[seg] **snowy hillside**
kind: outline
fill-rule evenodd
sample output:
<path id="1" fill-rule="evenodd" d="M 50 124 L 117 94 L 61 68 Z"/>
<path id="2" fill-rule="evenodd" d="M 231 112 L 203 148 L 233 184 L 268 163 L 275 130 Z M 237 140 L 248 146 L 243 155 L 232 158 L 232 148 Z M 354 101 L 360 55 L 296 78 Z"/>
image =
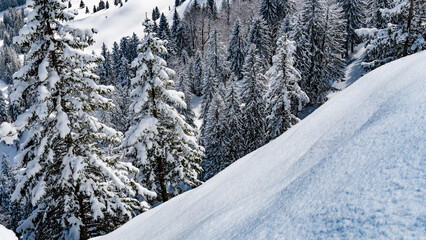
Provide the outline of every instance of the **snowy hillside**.
<path id="1" fill-rule="evenodd" d="M 395 61 L 369 73 L 333 98 L 301 122 L 274 141 L 238 161 L 200 187 L 181 195 L 158 207 L 134 219 L 115 231 L 96 240 L 139 239 L 373 239 L 394 239 L 399 238 L 418 239 L 424 238 L 426 210 L 425 206 L 426 128 L 425 112 L 426 100 L 426 50 L 418 54 Z"/>
<path id="2" fill-rule="evenodd" d="M 98 29 L 98 34 L 96 34 L 94 38 L 96 42 L 89 50 L 95 50 L 99 52 L 103 42 L 105 42 L 107 46 L 112 46 L 113 42 L 118 41 L 123 37 L 130 36 L 135 33 L 142 37 L 142 23 L 146 16 L 151 17 L 152 10 L 156 7 L 171 20 L 174 8 L 175 0 L 151 0 L 147 1 L 135 0 L 129 0 L 121 7 L 113 5 L 113 1 L 110 1 L 110 8 L 96 12 L 94 14 L 85 14 L 85 9 L 78 9 L 79 14 L 74 22 L 75 26 L 82 28 L 93 28 Z M 182 16 L 184 12 L 195 0 L 186 0 L 178 9 L 179 14 Z M 86 0 L 84 1 L 91 13 L 93 6 L 98 4 L 100 0 Z M 72 4 L 73 8 L 78 8 L 80 0 L 72 0 Z M 198 0 L 198 3 L 203 4 L 207 0 Z M 221 1 L 216 1 L 218 6 Z"/>

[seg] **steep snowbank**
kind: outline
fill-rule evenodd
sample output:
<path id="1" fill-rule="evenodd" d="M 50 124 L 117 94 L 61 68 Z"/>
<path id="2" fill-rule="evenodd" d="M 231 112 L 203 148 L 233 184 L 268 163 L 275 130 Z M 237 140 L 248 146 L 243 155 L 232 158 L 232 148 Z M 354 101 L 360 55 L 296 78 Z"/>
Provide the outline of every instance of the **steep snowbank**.
<path id="1" fill-rule="evenodd" d="M 3 225 L 0 225 L 0 239 L 3 240 L 18 240 L 18 239 L 14 233 L 10 230 L 6 229 Z"/>
<path id="2" fill-rule="evenodd" d="M 114 232 L 97 240 L 168 239 L 395 239 L 401 238 L 420 239 L 425 237 L 426 210 L 425 206 L 426 134 L 425 108 L 426 104 L 426 50 L 418 54 L 404 58 L 386 65 L 366 75 L 333 98 L 279 138 L 236 162 L 200 187 L 181 195 L 158 207 L 137 217 Z"/>

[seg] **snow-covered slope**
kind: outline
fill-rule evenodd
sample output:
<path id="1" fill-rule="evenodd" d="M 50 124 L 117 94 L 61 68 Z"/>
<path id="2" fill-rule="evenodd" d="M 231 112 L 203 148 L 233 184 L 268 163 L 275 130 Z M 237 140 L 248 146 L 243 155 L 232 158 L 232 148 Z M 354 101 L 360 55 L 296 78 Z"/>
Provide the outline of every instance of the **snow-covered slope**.
<path id="1" fill-rule="evenodd" d="M 184 239 L 386 239 L 424 239 L 426 223 L 426 177 L 426 122 L 425 118 L 426 96 L 426 50 L 418 54 L 404 58 L 386 65 L 366 75 L 336 96 L 294 127 L 274 141 L 238 161 L 198 188 L 181 195 L 135 218 L 114 232 L 99 238 L 99 240 Z"/>
<path id="2" fill-rule="evenodd" d="M 95 50 L 99 54 L 103 41 L 108 47 L 112 47 L 114 41 L 120 41 L 121 37 L 130 36 L 134 33 L 142 37 L 142 23 L 146 16 L 151 17 L 152 10 L 156 7 L 171 20 L 173 15 L 175 0 L 128 0 L 128 2 L 124 2 L 123 7 L 115 6 L 114 7 L 113 0 L 109 0 L 110 7 L 111 8 L 99 11 L 93 14 L 85 14 L 85 9 L 79 9 L 79 7 L 80 0 L 72 0 L 72 7 L 78 9 L 78 15 L 73 25 L 82 28 L 94 28 L 98 30 L 98 34 L 94 36 L 96 43 L 88 50 Z M 187 0 L 177 9 L 181 17 L 185 11 L 195 0 Z M 92 13 L 94 5 L 98 6 L 99 0 L 83 0 L 90 11 Z M 197 0 L 199 4 L 204 4 L 207 0 Z M 217 5 L 221 4 L 221 0 L 216 0 Z"/>
<path id="3" fill-rule="evenodd" d="M 0 239 L 3 240 L 18 240 L 18 239 L 14 233 L 13 232 L 13 231 L 7 229 L 2 225 L 0 225 Z"/>

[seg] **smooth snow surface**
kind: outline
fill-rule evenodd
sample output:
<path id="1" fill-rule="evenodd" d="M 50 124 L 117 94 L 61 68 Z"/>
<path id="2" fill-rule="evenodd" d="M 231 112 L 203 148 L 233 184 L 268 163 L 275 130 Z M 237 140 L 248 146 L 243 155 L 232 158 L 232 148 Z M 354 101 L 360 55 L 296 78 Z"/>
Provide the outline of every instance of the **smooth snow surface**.
<path id="1" fill-rule="evenodd" d="M 426 50 L 418 54 L 401 59 L 386 65 L 366 75 L 336 96 L 279 138 L 236 162 L 198 188 L 181 195 L 137 217 L 115 231 L 97 240 L 186 239 L 396 239 L 425 239 L 426 210 L 425 205 L 426 173 L 426 122 L 425 117 L 426 95 Z"/>
<path id="2" fill-rule="evenodd" d="M 18 239 L 14 233 L 13 231 L 9 230 L 2 225 L 0 225 L 0 239 L 3 240 L 18 240 Z"/>

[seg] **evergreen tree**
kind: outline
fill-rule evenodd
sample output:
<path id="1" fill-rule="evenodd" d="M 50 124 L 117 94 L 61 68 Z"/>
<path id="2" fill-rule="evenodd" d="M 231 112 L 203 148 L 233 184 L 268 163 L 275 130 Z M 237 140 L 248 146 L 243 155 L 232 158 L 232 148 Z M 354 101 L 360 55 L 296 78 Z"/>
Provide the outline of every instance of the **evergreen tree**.
<path id="1" fill-rule="evenodd" d="M 8 45 L 9 44 L 5 44 L 0 50 L 0 79 L 4 81 L 7 84 L 12 84 L 13 82 L 13 75 L 21 66 L 20 60 L 18 55 L 13 47 Z"/>
<path id="2" fill-rule="evenodd" d="M 354 45 L 360 43 L 360 39 L 355 32 L 355 30 L 360 28 L 364 25 L 363 20 L 365 18 L 363 5 L 362 1 L 358 0 L 340 0 L 340 3 L 343 9 L 344 14 L 343 16 L 345 20 L 346 24 L 345 28 L 346 34 L 346 39 L 345 43 L 346 55 L 347 56 L 354 51 Z"/>
<path id="3" fill-rule="evenodd" d="M 424 3 L 420 0 L 395 0 L 394 7 L 383 9 L 381 12 L 387 21 L 385 24 L 377 24 L 384 26 L 378 30 L 377 28 L 361 29 L 357 33 L 368 38 L 367 45 L 367 49 L 363 64 L 363 67 L 368 70 L 371 70 L 391 61 L 426 49 L 426 26 L 424 23 L 424 18 L 426 11 L 424 7 Z"/>
<path id="4" fill-rule="evenodd" d="M 204 173 L 202 179 L 207 180 L 215 175 L 220 171 L 222 163 L 224 159 L 224 134 L 225 128 L 223 110 L 223 100 L 221 95 L 217 91 L 213 96 L 210 106 L 206 115 L 203 121 L 204 131 L 202 137 L 202 141 L 206 150 L 206 154 L 205 158 L 203 162 L 203 167 Z"/>
<path id="5" fill-rule="evenodd" d="M 224 116 L 224 126 L 223 147 L 222 152 L 224 153 L 223 157 L 223 161 L 221 162 L 219 171 L 224 169 L 235 161 L 242 157 L 245 150 L 245 144 L 243 128 L 243 115 L 241 109 L 241 103 L 238 89 L 235 82 L 231 80 L 228 87 L 224 101 L 224 108 L 222 113 Z"/>
<path id="6" fill-rule="evenodd" d="M 8 108 L 6 100 L 1 90 L 0 91 L 0 125 L 3 122 L 7 122 L 9 118 L 8 115 Z"/>
<path id="7" fill-rule="evenodd" d="M 191 103 L 192 98 L 191 89 L 191 80 L 189 76 L 187 75 L 181 75 L 177 84 L 176 85 L 176 90 L 183 93 L 185 97 L 185 101 L 186 107 L 182 108 L 178 108 L 179 112 L 185 117 L 185 121 L 192 127 L 195 129 L 197 128 L 194 122 L 195 116 L 195 114 L 192 108 Z M 189 74 L 191 74 L 191 71 L 189 71 Z"/>
<path id="8" fill-rule="evenodd" d="M 181 21 L 178 13 L 176 9 L 175 9 L 173 17 L 173 23 L 171 29 L 171 33 L 173 41 L 176 48 L 176 53 L 179 55 L 181 55 L 183 50 L 186 48 L 185 44 L 184 33 L 183 24 L 182 26 Z"/>
<path id="9" fill-rule="evenodd" d="M 198 51 L 195 57 L 193 70 L 194 70 L 193 74 L 194 78 L 193 85 L 193 93 L 197 96 L 201 96 L 203 92 L 203 85 L 204 87 L 203 77 L 204 73 L 203 72 L 203 63 L 201 55 L 202 54 Z"/>
<path id="10" fill-rule="evenodd" d="M 271 29 L 275 28 L 279 23 L 279 16 L 277 4 L 278 4 L 276 0 L 261 0 L 259 12 L 259 14 L 264 21 L 271 27 Z"/>
<path id="11" fill-rule="evenodd" d="M 105 2 L 102 0 L 100 0 L 99 4 L 98 5 L 98 9 L 96 10 L 101 10 L 105 9 Z"/>
<path id="12" fill-rule="evenodd" d="M 273 52 L 272 48 L 274 44 L 272 42 L 270 31 L 268 30 L 266 22 L 261 19 L 253 19 L 250 29 L 247 43 L 247 47 L 250 48 L 251 44 L 255 44 L 256 46 L 257 53 L 261 58 L 263 62 L 264 68 L 268 67 L 272 60 L 272 52 Z"/>
<path id="13" fill-rule="evenodd" d="M 120 70 L 120 63 L 122 56 L 120 48 L 117 42 L 114 42 L 113 45 L 111 57 L 112 63 L 111 61 L 113 71 L 110 85 L 117 86 L 118 84 L 118 74 Z"/>
<path id="14" fill-rule="evenodd" d="M 233 73 L 234 73 L 238 80 L 242 79 L 243 75 L 242 74 L 242 70 L 244 62 L 244 54 L 245 44 L 241 36 L 239 20 L 236 20 L 231 38 L 229 45 L 228 52 L 228 59 L 227 59 L 231 64 L 231 69 Z"/>
<path id="15" fill-rule="evenodd" d="M 101 53 L 102 57 L 104 58 L 102 62 L 98 67 L 98 72 L 100 79 L 100 83 L 106 85 L 110 85 L 112 82 L 113 71 L 111 59 L 111 55 L 104 42 L 102 46 Z"/>
<path id="16" fill-rule="evenodd" d="M 90 12 L 87 6 L 86 7 L 85 13 L 87 14 L 91 13 Z"/>
<path id="17" fill-rule="evenodd" d="M 112 90 L 107 87 L 95 84 L 99 79 L 93 72 L 93 68 L 101 58 L 83 52 L 92 42 L 93 31 L 77 29 L 65 24 L 72 19 L 74 15 L 66 11 L 66 2 L 59 0 L 34 0 L 30 6 L 33 12 L 28 15 L 27 23 L 21 31 L 17 42 L 30 50 L 26 57 L 27 64 L 15 74 L 13 90 L 10 99 L 16 104 L 29 105 L 28 109 L 13 124 L 18 132 L 26 132 L 27 136 L 20 146 L 20 153 L 14 159 L 20 169 L 17 185 L 12 196 L 12 201 L 21 204 L 26 210 L 17 230 L 24 239 L 86 239 L 111 231 L 132 217 L 136 211 L 142 211 L 148 207 L 144 199 L 155 194 L 138 185 L 128 174 L 138 171 L 129 164 L 118 162 L 116 158 L 105 156 L 96 144 L 100 142 L 117 142 L 121 140 L 120 134 L 100 122 L 91 114 L 96 110 L 102 108 L 107 109 L 112 107 L 110 101 L 101 95 Z M 138 194 L 142 203 L 135 198 Z"/>
<path id="18" fill-rule="evenodd" d="M 1 172 L 0 177 L 0 224 L 4 225 L 5 227 L 9 228 L 11 227 L 10 222 L 10 216 L 12 212 L 11 206 L 12 207 L 10 199 L 16 184 L 15 174 L 16 170 L 11 164 L 7 156 L 4 152 L 0 161 L 0 168 Z"/>
<path id="19" fill-rule="evenodd" d="M 159 19 L 160 17 L 160 12 L 158 8 L 159 7 L 155 7 L 152 12 L 152 20 L 155 21 Z"/>
<path id="20" fill-rule="evenodd" d="M 218 34 L 216 30 L 212 32 L 209 43 L 209 48 L 207 54 L 209 57 L 208 62 L 206 65 L 207 67 L 204 78 L 203 93 L 202 107 L 201 118 L 204 119 L 208 111 L 209 105 L 213 99 L 215 93 L 218 89 L 221 84 L 225 84 L 228 79 L 228 74 L 227 69 L 225 69 L 223 58 L 223 54 L 220 48 L 218 40 L 219 40 Z M 203 135 L 204 126 L 202 126 L 201 130 Z M 205 125 L 206 121 L 202 124 Z"/>
<path id="21" fill-rule="evenodd" d="M 196 178 L 201 171 L 200 165 L 203 153 L 202 148 L 196 143 L 195 130 L 185 122 L 183 118 L 173 106 L 186 107 L 182 99 L 183 94 L 167 89 L 174 84 L 169 78 L 169 74 L 173 74 L 172 70 L 166 67 L 166 63 L 160 56 L 167 54 L 164 41 L 160 40 L 153 31 L 153 22 L 147 18 L 143 24 L 145 28 L 145 36 L 139 48 L 139 54 L 131 66 L 138 69 L 136 77 L 131 81 L 134 88 L 131 96 L 134 100 L 130 108 L 136 115 L 135 122 L 126 133 L 126 138 L 123 144 L 125 151 L 125 157 L 140 169 L 139 181 L 158 193 L 157 202 L 164 202 L 189 188 L 198 186 L 201 182 Z"/>
<path id="22" fill-rule="evenodd" d="M 344 45 L 345 38 L 344 23 L 341 17 L 341 8 L 333 3 L 329 3 L 326 7 L 323 2 L 316 0 L 306 0 L 303 9 L 302 16 L 299 22 L 300 28 L 296 35 L 297 43 L 296 60 L 296 68 L 300 71 L 302 76 L 301 87 L 307 94 L 312 104 L 317 104 L 326 101 L 326 95 L 332 88 L 333 82 L 342 80 L 344 76 L 343 68 L 346 64 L 342 57 L 344 54 Z"/>
<path id="23" fill-rule="evenodd" d="M 269 141 L 279 136 L 292 126 L 298 122 L 297 114 L 309 100 L 307 96 L 300 88 L 298 84 L 301 79 L 299 72 L 294 68 L 293 53 L 295 50 L 295 43 L 288 40 L 286 34 L 285 36 L 280 37 L 277 44 L 277 53 L 273 58 L 273 64 L 266 74 L 270 82 L 270 86 L 266 98 L 267 105 L 266 107 L 267 137 Z"/>
<path id="24" fill-rule="evenodd" d="M 82 1 L 84 0 L 81 0 L 80 3 L 80 8 L 82 9 L 86 7 L 84 2 Z"/>
<path id="25" fill-rule="evenodd" d="M 242 101 L 245 104 L 243 110 L 243 116 L 244 126 L 243 124 L 246 150 L 245 154 L 255 150 L 263 145 L 265 141 L 265 105 L 264 96 L 267 90 L 267 81 L 264 75 L 264 70 L 261 58 L 257 53 L 259 51 L 254 43 L 249 48 L 248 53 L 247 53 L 243 70 L 243 79 L 241 95 Z"/>

